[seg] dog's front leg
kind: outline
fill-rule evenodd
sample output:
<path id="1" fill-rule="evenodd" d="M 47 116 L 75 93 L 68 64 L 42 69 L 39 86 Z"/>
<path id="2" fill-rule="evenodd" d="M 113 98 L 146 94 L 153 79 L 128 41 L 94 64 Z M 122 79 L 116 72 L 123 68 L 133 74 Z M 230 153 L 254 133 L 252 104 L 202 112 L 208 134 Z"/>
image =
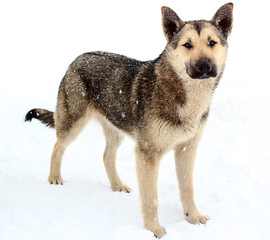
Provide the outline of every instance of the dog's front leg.
<path id="1" fill-rule="evenodd" d="M 141 150 L 137 145 L 136 150 L 136 154 L 137 172 L 140 194 L 142 211 L 144 222 L 145 228 L 153 232 L 156 237 L 161 238 L 166 233 L 164 228 L 160 226 L 158 218 L 158 202 L 157 183 L 158 173 L 160 162 L 160 157 L 157 157 L 156 153 Z"/>
<path id="2" fill-rule="evenodd" d="M 205 224 L 209 218 L 201 214 L 198 210 L 195 203 L 193 195 L 194 194 L 193 185 L 193 171 L 197 148 L 200 137 L 198 136 L 190 141 L 184 144 L 179 145 L 175 150 L 175 157 L 176 169 L 179 186 L 181 199 L 187 221 L 193 224 L 198 224 L 202 223 Z"/>

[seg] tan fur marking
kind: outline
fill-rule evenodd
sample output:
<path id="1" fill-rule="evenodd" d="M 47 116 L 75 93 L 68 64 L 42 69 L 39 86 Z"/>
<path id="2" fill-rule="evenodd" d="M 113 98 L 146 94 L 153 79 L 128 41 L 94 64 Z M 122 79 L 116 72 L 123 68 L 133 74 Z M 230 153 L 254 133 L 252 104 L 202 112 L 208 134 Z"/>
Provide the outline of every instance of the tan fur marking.
<path id="1" fill-rule="evenodd" d="M 117 151 L 120 145 L 123 141 L 125 135 L 115 127 L 106 119 L 100 115 L 96 113 L 95 117 L 101 124 L 103 128 L 103 130 L 106 140 L 106 145 L 103 157 L 103 160 L 107 175 L 110 181 L 112 190 L 115 191 L 131 192 L 131 189 L 122 182 L 118 174 L 116 167 L 116 157 Z"/>
<path id="2" fill-rule="evenodd" d="M 158 218 L 158 204 L 157 181 L 158 173 L 160 162 L 160 157 L 156 153 L 148 154 L 143 153 L 137 146 L 135 150 L 136 156 L 137 170 L 137 174 L 138 180 L 141 199 L 141 205 L 145 228 L 153 232 L 156 237 L 160 238 L 166 233 L 164 228 L 160 226 Z"/>
<path id="3" fill-rule="evenodd" d="M 50 174 L 48 180 L 50 183 L 55 184 L 63 184 L 63 181 L 61 175 L 61 168 L 62 158 L 64 154 L 65 150 L 71 142 L 75 140 L 79 134 L 83 129 L 88 122 L 90 118 L 91 114 L 91 110 L 89 109 L 84 116 L 75 123 L 71 130 L 67 132 L 61 131 L 60 132 L 61 126 L 59 126 L 59 122 L 60 120 L 56 112 L 54 117 L 55 119 L 55 125 L 57 130 L 58 128 L 57 135 L 58 139 L 56 143 L 52 154 L 51 161 Z"/>
<path id="4" fill-rule="evenodd" d="M 63 184 L 63 181 L 61 175 L 61 170 L 62 158 L 66 147 L 63 145 L 58 141 L 57 141 L 54 147 L 52 155 L 51 160 L 50 174 L 48 178 L 49 183 L 54 184 Z"/>
<path id="5" fill-rule="evenodd" d="M 191 140 L 184 143 L 178 145 L 175 149 L 175 157 L 176 171 L 179 185 L 180 195 L 186 218 L 189 222 L 193 224 L 206 223 L 208 217 L 203 216 L 198 210 L 195 203 L 193 196 L 194 192 L 193 187 L 193 170 L 196 157 L 196 153 L 199 141 L 201 137 L 203 130 L 204 126 L 201 126 L 196 136 Z"/>

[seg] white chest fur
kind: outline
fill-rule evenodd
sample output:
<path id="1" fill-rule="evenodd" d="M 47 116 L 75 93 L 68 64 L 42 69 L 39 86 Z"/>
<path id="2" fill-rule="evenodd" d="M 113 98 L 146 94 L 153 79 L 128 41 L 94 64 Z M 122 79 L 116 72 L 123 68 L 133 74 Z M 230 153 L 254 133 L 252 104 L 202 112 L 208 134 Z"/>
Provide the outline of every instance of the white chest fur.
<path id="1" fill-rule="evenodd" d="M 183 138 L 188 138 L 193 136 L 196 132 L 197 129 L 200 124 L 201 118 L 203 114 L 207 112 L 210 106 L 211 100 L 213 94 L 213 90 L 215 85 L 215 81 L 214 77 L 209 79 L 202 79 L 204 80 L 196 79 L 191 79 L 188 81 L 184 82 L 184 86 L 186 94 L 186 102 L 182 107 L 178 106 L 179 112 L 179 116 L 181 123 L 181 127 L 180 131 L 182 136 L 187 135 Z"/>

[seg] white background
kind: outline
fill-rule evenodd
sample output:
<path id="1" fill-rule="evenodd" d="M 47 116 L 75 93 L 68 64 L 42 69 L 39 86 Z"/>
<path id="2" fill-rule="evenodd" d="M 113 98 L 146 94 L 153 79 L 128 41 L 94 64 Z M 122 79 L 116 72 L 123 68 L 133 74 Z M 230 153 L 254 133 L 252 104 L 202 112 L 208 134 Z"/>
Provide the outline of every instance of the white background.
<path id="1" fill-rule="evenodd" d="M 72 239 L 116 240 L 155 239 L 151 233 L 143 228 L 135 169 L 135 164 L 132 141 L 127 139 L 119 150 L 118 159 L 118 169 L 122 180 L 134 190 L 129 194 L 112 192 L 102 162 L 102 156 L 105 143 L 100 126 L 96 122 L 91 122 L 77 140 L 68 149 L 64 157 L 62 173 L 65 183 L 62 187 L 47 184 L 51 152 L 56 139 L 54 130 L 46 128 L 35 120 L 31 124 L 23 122 L 25 113 L 32 108 L 39 107 L 54 110 L 59 84 L 69 64 L 81 53 L 100 50 L 118 53 L 142 60 L 155 59 L 162 51 L 166 44 L 161 25 L 161 6 L 166 5 L 174 9 L 183 20 L 206 19 L 210 20 L 218 8 L 226 2 L 218 0 L 184 1 L 139 0 L 135 1 L 65 1 L 11 1 L 0 2 L 0 187 L 0 240 L 21 239 L 67 240 Z M 237 239 L 270 239 L 269 221 L 270 211 L 270 151 L 270 124 L 269 30 L 269 2 L 260 0 L 254 1 L 244 1 L 236 0 L 234 4 L 234 26 L 229 41 L 229 50 L 225 73 L 214 96 L 209 120 L 199 148 L 194 174 L 195 198 L 199 209 L 211 218 L 206 225 L 194 226 L 185 221 L 179 197 L 172 153 L 167 154 L 162 161 L 159 178 L 159 216 L 161 224 L 166 228 L 167 234 L 163 239 Z"/>

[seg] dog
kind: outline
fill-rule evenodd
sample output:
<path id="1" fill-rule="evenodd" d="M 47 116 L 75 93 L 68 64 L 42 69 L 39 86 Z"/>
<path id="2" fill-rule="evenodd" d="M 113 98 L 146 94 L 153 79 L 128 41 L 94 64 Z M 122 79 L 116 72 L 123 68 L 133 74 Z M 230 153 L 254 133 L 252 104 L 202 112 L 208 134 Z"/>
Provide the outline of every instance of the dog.
<path id="1" fill-rule="evenodd" d="M 223 72 L 228 48 L 227 39 L 231 32 L 233 19 L 233 3 L 228 3 L 219 8 L 211 20 L 182 21 L 170 7 L 161 7 L 163 32 L 167 40 L 166 47 L 157 59 L 143 62 L 120 55 L 106 52 L 93 52 L 82 54 L 72 62 L 60 84 L 58 95 L 57 106 L 55 112 L 37 108 L 28 112 L 24 121 L 30 121 L 34 118 L 51 127 L 55 128 L 57 133 L 57 141 L 54 147 L 51 159 L 51 166 L 48 181 L 52 184 L 63 184 L 61 173 L 61 163 L 65 150 L 84 128 L 91 117 L 101 122 L 106 140 L 106 146 L 103 157 L 105 168 L 113 191 L 131 192 L 130 188 L 121 181 L 116 168 L 116 156 L 117 150 L 126 135 L 130 136 L 135 142 L 136 166 L 144 225 L 146 229 L 152 231 L 157 238 L 161 238 L 166 232 L 164 228 L 160 226 L 158 218 L 158 201 L 157 182 L 160 160 L 165 153 L 174 149 L 176 169 L 181 199 L 185 216 L 188 222 L 195 224 L 205 224 L 209 218 L 200 213 L 195 204 L 193 196 L 193 169 L 197 148 L 207 120 L 212 96 L 219 82 Z"/>

